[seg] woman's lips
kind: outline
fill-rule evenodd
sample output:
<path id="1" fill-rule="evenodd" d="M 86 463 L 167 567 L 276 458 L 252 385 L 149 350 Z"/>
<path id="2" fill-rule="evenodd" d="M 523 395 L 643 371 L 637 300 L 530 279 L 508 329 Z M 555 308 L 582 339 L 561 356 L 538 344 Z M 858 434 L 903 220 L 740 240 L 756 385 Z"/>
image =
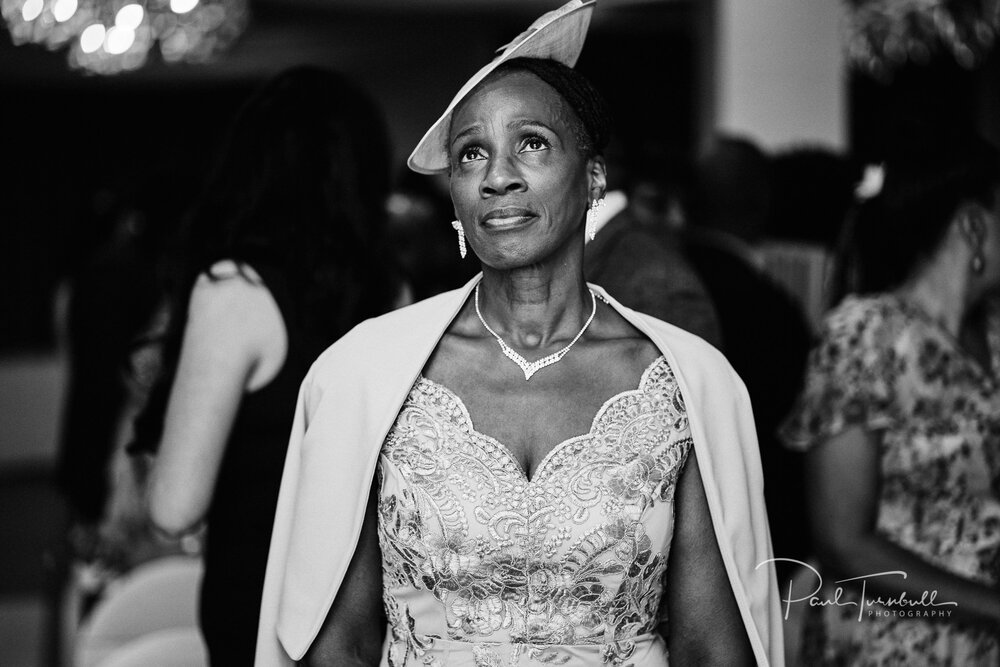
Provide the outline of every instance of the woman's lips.
<path id="1" fill-rule="evenodd" d="M 481 225 L 487 228 L 498 229 L 512 227 L 527 223 L 537 217 L 535 213 L 527 209 L 519 207 L 504 207 L 506 208 L 496 209 L 485 214 L 481 220 Z"/>

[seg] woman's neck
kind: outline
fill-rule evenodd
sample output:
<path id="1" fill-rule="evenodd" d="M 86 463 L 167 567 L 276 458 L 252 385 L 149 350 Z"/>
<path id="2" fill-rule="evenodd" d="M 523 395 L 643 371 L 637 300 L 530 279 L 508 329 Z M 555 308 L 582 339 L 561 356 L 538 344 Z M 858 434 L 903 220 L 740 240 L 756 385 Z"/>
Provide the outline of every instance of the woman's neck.
<path id="1" fill-rule="evenodd" d="M 966 317 L 976 300 L 975 295 L 971 294 L 969 276 L 965 268 L 969 259 L 957 257 L 947 257 L 930 262 L 897 290 L 900 295 L 917 305 L 929 315 L 938 321 L 953 335 L 957 338 L 960 334 Z"/>
<path id="2" fill-rule="evenodd" d="M 543 347 L 553 342 L 574 337 L 590 315 L 592 308 L 592 301 L 580 266 L 572 267 L 568 264 L 556 267 L 534 266 L 508 271 L 498 271 L 485 267 L 479 289 L 479 304 L 483 319 L 510 344 L 523 348 Z"/>

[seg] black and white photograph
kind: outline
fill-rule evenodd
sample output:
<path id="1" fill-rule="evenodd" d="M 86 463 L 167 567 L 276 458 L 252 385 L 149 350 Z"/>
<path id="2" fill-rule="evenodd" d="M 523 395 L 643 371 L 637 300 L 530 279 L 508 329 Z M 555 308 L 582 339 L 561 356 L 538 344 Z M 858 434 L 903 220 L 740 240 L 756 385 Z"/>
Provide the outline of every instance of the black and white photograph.
<path id="1" fill-rule="evenodd" d="M 7 163 L 0 180 L 0 666 L 17 667 L 1000 667 L 1000 0 L 0 0 L 0 147 Z"/>

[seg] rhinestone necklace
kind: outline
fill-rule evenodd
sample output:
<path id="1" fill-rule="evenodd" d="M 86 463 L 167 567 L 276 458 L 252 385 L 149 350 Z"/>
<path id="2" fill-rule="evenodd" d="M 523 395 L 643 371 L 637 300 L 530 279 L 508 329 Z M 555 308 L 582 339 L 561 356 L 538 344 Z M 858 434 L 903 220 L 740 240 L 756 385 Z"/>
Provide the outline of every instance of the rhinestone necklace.
<path id="1" fill-rule="evenodd" d="M 591 314 L 581 329 L 569 344 L 555 352 L 532 362 L 528 361 L 521 355 L 507 344 L 486 322 L 481 313 L 479 305 L 479 285 L 477 284 L 475 291 L 475 307 L 476 313 L 486 330 L 495 338 L 504 354 L 521 368 L 527 381 L 538 371 L 561 360 L 579 339 L 590 325 L 596 314 L 596 296 L 593 290 L 589 290 L 592 298 L 593 305 Z"/>

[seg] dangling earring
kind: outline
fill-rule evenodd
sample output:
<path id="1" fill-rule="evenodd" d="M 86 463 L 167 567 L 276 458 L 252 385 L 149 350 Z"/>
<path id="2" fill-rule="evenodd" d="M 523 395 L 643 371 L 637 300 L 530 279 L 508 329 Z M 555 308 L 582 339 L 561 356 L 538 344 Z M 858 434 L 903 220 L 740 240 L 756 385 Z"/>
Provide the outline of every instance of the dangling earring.
<path id="1" fill-rule="evenodd" d="M 973 256 L 971 262 L 971 268 L 972 272 L 978 275 L 982 274 L 984 270 L 985 266 L 985 262 L 983 257 L 981 253 L 977 251 Z"/>
<path id="2" fill-rule="evenodd" d="M 460 221 L 458 220 L 454 220 L 451 225 L 456 231 L 458 235 L 458 242 L 460 255 L 463 260 L 466 257 L 467 253 L 464 230 Z"/>
<path id="3" fill-rule="evenodd" d="M 981 217 L 974 212 L 969 212 L 961 221 L 962 226 L 961 229 L 973 250 L 973 255 L 970 262 L 970 268 L 973 273 L 978 275 L 983 273 L 985 266 L 985 260 L 982 253 L 982 248 L 985 235 L 985 224 Z"/>
<path id="4" fill-rule="evenodd" d="M 605 201 L 604 198 L 599 198 L 594 200 L 592 205 L 587 211 L 586 232 L 590 239 L 590 240 L 594 240 L 597 230 L 597 211 L 604 206 Z"/>

